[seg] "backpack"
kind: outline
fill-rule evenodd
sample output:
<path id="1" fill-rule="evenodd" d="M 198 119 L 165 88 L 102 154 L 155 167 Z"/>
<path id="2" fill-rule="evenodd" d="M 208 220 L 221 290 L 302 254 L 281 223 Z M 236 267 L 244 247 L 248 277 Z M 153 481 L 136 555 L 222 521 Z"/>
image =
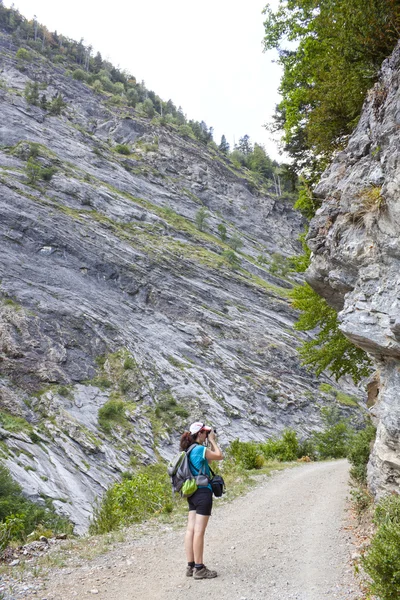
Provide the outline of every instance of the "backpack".
<path id="1" fill-rule="evenodd" d="M 167 468 L 168 475 L 170 475 L 173 492 L 179 493 L 182 489 L 182 487 L 187 480 L 196 480 L 190 468 L 189 456 L 191 451 L 195 448 L 197 444 L 193 444 L 185 451 L 183 451 L 176 455 L 170 462 Z M 192 493 L 197 490 L 194 489 Z"/>

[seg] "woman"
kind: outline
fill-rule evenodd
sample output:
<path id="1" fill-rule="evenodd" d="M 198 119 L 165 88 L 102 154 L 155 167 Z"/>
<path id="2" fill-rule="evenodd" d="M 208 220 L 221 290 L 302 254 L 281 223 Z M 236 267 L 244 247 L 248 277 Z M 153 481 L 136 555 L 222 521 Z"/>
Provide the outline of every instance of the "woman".
<path id="1" fill-rule="evenodd" d="M 195 579 L 210 579 L 217 576 L 217 572 L 209 569 L 205 566 L 203 560 L 204 538 L 206 528 L 211 515 L 212 503 L 212 489 L 210 483 L 206 486 L 199 486 L 196 492 L 187 499 L 189 507 L 188 522 L 185 538 L 185 550 L 188 563 L 186 575 L 191 576 Z M 210 427 L 199 421 L 190 425 L 190 430 L 182 435 L 180 443 L 180 449 L 187 451 L 193 444 L 197 445 L 190 451 L 190 469 L 196 477 L 200 472 L 210 476 L 209 461 L 224 459 L 222 453 L 215 440 L 215 434 Z M 204 445 L 207 439 L 210 443 L 210 449 Z"/>

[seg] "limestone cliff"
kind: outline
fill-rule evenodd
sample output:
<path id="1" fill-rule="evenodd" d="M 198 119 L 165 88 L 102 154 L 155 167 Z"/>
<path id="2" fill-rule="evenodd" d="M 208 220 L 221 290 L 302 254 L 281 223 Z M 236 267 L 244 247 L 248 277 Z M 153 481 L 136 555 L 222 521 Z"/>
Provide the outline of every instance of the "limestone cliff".
<path id="1" fill-rule="evenodd" d="M 30 498 L 51 497 L 57 510 L 71 517 L 80 532 L 85 530 L 93 501 L 127 469 L 174 453 L 179 432 L 193 420 L 204 419 L 218 428 L 223 443 L 235 438 L 258 440 L 292 426 L 302 437 L 320 425 L 320 406 L 334 401 L 334 395 L 319 390 L 319 382 L 300 367 L 295 349 L 302 337 L 292 329 L 296 317 L 286 297 L 290 282 L 273 276 L 258 257 L 268 260 L 275 251 L 286 256 L 297 252 L 297 237 L 303 224 L 288 202 L 268 192 L 210 147 L 180 137 L 174 127 L 161 127 L 137 115 L 133 109 L 112 105 L 110 95 L 97 93 L 39 55 L 21 68 L 11 38 L 0 34 L 0 234 L 1 238 L 0 337 L 0 451 L 7 464 Z M 25 102 L 25 84 L 37 80 L 48 99 L 59 93 L 67 105 L 58 117 Z M 218 225 L 225 225 L 229 238 L 238 233 L 244 244 L 239 254 L 241 268 L 233 268 L 222 255 L 229 247 L 218 235 Z M 203 205 L 209 212 L 207 232 L 197 230 L 194 217 Z M 129 157 L 116 152 L 117 143 L 129 146 Z"/>
<path id="2" fill-rule="evenodd" d="M 377 438 L 369 466 L 369 482 L 372 490 L 377 497 L 386 491 L 399 490 L 400 478 L 400 280 L 399 276 L 400 256 L 400 65 L 400 48 L 397 47 L 392 56 L 383 63 L 380 80 L 369 93 L 359 123 L 345 150 L 339 153 L 322 178 L 315 192 L 324 201 L 311 225 L 309 243 L 313 253 L 312 263 L 307 276 L 309 283 L 334 307 L 340 311 L 341 329 L 348 338 L 368 352 L 374 358 L 377 372 L 370 384 L 370 399 L 371 411 L 378 424 Z"/>

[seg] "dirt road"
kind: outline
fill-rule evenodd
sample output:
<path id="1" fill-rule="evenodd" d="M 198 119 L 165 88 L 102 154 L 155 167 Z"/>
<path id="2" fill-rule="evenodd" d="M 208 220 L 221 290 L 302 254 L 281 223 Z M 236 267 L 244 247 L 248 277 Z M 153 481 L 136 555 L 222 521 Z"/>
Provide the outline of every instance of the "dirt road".
<path id="1" fill-rule="evenodd" d="M 215 580 L 198 581 L 185 577 L 185 559 L 183 549 L 184 530 L 166 532 L 126 542 L 116 550 L 93 561 L 89 565 L 50 577 L 46 591 L 39 594 L 48 600 L 64 600 L 72 598 L 93 597 L 103 600 L 156 600 L 203 599 L 205 595 L 223 600 L 336 600 L 353 600 L 360 596 L 348 561 L 352 550 L 349 532 L 345 529 L 348 468 L 346 460 L 327 463 L 306 464 L 294 469 L 283 471 L 264 481 L 244 496 L 218 507 L 217 500 L 206 536 L 205 561 L 208 567 L 218 569 L 219 576 Z"/>

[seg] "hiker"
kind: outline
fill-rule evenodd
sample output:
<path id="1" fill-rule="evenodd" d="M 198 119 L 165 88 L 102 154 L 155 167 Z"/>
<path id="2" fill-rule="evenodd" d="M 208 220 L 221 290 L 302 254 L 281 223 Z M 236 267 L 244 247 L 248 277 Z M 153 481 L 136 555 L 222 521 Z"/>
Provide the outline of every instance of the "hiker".
<path id="1" fill-rule="evenodd" d="M 199 486 L 196 492 L 187 499 L 189 508 L 187 529 L 185 536 L 185 550 L 188 563 L 186 575 L 191 576 L 195 579 L 210 579 L 217 576 L 217 572 L 209 569 L 205 566 L 203 560 L 204 538 L 206 528 L 211 515 L 212 503 L 212 489 L 210 484 L 203 486 Z M 223 455 L 216 442 L 215 433 L 212 428 L 200 422 L 195 422 L 190 426 L 190 430 L 183 433 L 180 443 L 181 450 L 186 450 L 193 444 L 198 445 L 190 451 L 190 469 L 195 477 L 201 472 L 210 477 L 210 470 L 208 461 L 223 460 Z M 210 447 L 204 444 L 208 441 Z"/>

